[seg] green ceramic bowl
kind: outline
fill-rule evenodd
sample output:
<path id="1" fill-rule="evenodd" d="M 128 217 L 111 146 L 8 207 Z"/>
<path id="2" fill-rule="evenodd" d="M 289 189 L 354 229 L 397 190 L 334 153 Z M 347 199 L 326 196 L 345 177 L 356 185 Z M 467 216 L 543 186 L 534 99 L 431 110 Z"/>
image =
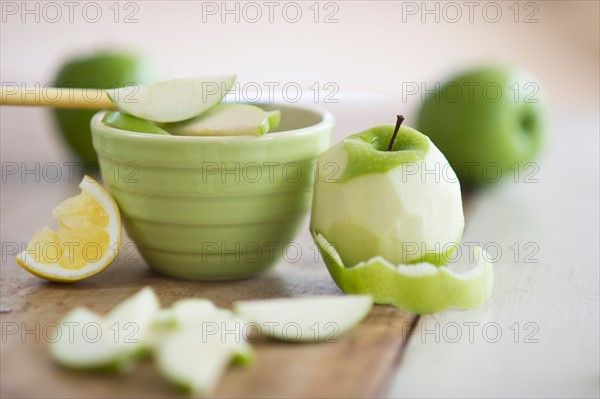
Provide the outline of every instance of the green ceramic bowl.
<path id="1" fill-rule="evenodd" d="M 237 279 L 259 274 L 274 265 L 296 235 L 311 205 L 315 158 L 329 147 L 334 120 L 330 113 L 318 109 L 288 105 L 264 105 L 265 109 L 280 109 L 282 113 L 281 124 L 277 130 L 260 137 L 191 137 L 142 134 L 109 127 L 101 122 L 104 112 L 96 113 L 91 122 L 93 144 L 99 160 L 103 181 L 118 204 L 128 233 L 151 268 L 165 275 L 191 279 Z"/>

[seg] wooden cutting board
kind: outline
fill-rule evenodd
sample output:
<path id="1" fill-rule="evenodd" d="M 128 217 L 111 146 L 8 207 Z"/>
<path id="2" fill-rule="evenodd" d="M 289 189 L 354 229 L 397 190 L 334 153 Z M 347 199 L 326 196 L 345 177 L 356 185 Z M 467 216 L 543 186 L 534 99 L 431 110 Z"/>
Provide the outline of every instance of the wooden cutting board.
<path id="1" fill-rule="evenodd" d="M 295 241 L 303 254 L 294 262 L 282 261 L 270 272 L 252 279 L 224 282 L 207 282 L 178 280 L 164 277 L 150 271 L 135 250 L 133 243 L 125 236 L 119 259 L 104 272 L 80 283 L 69 285 L 46 282 L 21 269 L 12 256 L 3 253 L 0 271 L 0 397 L 43 398 L 65 398 L 134 397 L 155 398 L 183 396 L 160 377 L 150 359 L 142 362 L 130 373 L 120 376 L 76 372 L 61 368 L 53 363 L 48 355 L 47 340 L 52 323 L 57 323 L 72 307 L 83 306 L 102 313 L 145 286 L 153 286 L 165 308 L 180 298 L 199 297 L 211 299 L 219 306 L 227 308 L 235 300 L 320 295 L 342 295 L 330 277 L 322 260 L 317 258 L 313 241 L 306 226 Z M 268 342 L 255 344 L 256 355 L 255 362 L 250 368 L 230 367 L 215 393 L 215 397 L 278 398 L 314 398 L 337 397 L 371 398 L 385 393 L 389 377 L 399 366 L 400 358 L 417 318 L 392 306 L 376 305 L 365 321 L 334 343 L 297 344 Z M 43 220 L 53 207 L 65 198 L 78 193 L 76 185 L 46 187 L 19 184 L 2 187 L 11 193 L 2 192 L 2 243 L 28 241 L 36 229 L 51 219 Z M 21 208 L 35 211 L 24 220 L 16 210 Z M 462 197 L 465 212 L 472 195 Z"/>
<path id="2" fill-rule="evenodd" d="M 209 298 L 221 307 L 229 307 L 234 300 L 333 294 L 341 295 L 322 262 L 315 263 L 310 235 L 305 230 L 297 241 L 305 252 L 299 262 L 289 263 L 283 261 L 271 271 L 257 278 L 227 282 L 201 282 L 170 279 L 151 272 L 139 257 L 122 259 L 99 275 L 74 285 L 49 283 L 32 276 L 17 265 L 13 256 L 7 256 L 2 265 L 0 283 L 2 312 L 0 318 L 2 326 L 0 397 L 36 398 L 161 397 L 184 396 L 159 377 L 151 359 L 143 361 L 131 373 L 121 376 L 111 376 L 70 371 L 56 366 L 50 359 L 47 348 L 50 323 L 57 322 L 74 306 L 84 306 L 99 312 L 105 312 L 147 284 L 155 289 L 164 307 L 179 299 L 189 297 Z M 385 392 L 388 377 L 396 369 L 410 329 L 415 321 L 414 317 L 391 306 L 378 305 L 361 325 L 334 343 L 295 344 L 266 342 L 256 344 L 256 361 L 250 368 L 230 367 L 214 395 L 218 397 L 320 397 L 375 397 Z"/>

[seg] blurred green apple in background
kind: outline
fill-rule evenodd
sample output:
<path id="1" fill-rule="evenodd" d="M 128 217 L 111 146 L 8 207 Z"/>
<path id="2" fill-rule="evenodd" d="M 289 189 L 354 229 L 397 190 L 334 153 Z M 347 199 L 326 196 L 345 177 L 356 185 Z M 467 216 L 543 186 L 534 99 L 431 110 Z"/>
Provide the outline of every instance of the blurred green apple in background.
<path id="1" fill-rule="evenodd" d="M 541 84 L 535 77 L 519 69 L 492 66 L 473 69 L 452 78 L 438 87 L 435 93 L 428 94 L 423 103 L 418 116 L 417 129 L 428 136 L 444 154 L 455 170 L 463 187 L 475 186 L 499 181 L 502 177 L 513 176 L 529 162 L 534 160 L 540 149 L 546 124 L 545 97 Z"/>
<path id="2" fill-rule="evenodd" d="M 131 84 L 138 84 L 156 80 L 157 74 L 152 66 L 146 59 L 131 53 L 106 51 L 66 60 L 54 80 L 54 84 L 59 87 L 106 89 L 120 87 Z M 97 164 L 97 159 L 92 144 L 90 125 L 90 121 L 96 110 L 79 110 L 55 109 L 53 112 L 57 121 L 61 134 L 71 148 L 83 162 Z"/>

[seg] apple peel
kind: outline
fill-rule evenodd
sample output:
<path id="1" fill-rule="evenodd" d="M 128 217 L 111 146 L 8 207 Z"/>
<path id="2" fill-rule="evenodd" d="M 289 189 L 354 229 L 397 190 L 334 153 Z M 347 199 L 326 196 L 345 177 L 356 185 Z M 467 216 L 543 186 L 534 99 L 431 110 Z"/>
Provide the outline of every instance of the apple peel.
<path id="1" fill-rule="evenodd" d="M 313 237 L 319 248 L 329 272 L 338 287 L 347 294 L 371 294 L 377 304 L 391 304 L 411 313 L 418 314 L 432 313 L 451 308 L 476 308 L 491 296 L 493 288 L 493 268 L 485 251 L 479 247 L 474 247 L 477 266 L 465 273 L 456 273 L 445 267 L 439 267 L 426 263 L 396 266 L 379 255 L 365 262 L 361 262 L 351 267 L 346 267 L 332 244 L 322 235 L 313 231 Z"/>

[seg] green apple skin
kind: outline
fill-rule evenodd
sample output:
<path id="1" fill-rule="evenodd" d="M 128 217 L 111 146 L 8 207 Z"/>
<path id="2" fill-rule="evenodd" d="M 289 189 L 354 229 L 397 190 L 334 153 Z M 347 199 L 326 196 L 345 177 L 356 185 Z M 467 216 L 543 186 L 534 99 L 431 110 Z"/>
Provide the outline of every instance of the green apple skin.
<path id="1" fill-rule="evenodd" d="M 269 125 L 269 127 L 268 131 L 270 132 L 275 130 L 279 127 L 281 120 L 281 111 L 279 110 L 274 110 L 272 111 L 268 111 L 267 114 L 268 121 Z"/>
<path id="2" fill-rule="evenodd" d="M 108 111 L 102 119 L 103 123 L 109 126 L 123 130 L 142 133 L 164 135 L 168 135 L 169 133 L 152 123 L 136 117 L 116 111 Z"/>
<path id="3" fill-rule="evenodd" d="M 426 136 L 409 127 L 401 126 L 391 152 L 386 150 L 394 129 L 393 124 L 374 128 L 348 137 L 322 154 L 317 161 L 318 174 L 316 178 L 311 219 L 311 230 L 322 235 L 335 246 L 346 266 L 352 266 L 378 256 L 394 264 L 410 264 L 424 261 L 439 265 L 448 263 L 462 236 L 464 224 L 460 185 L 454 172 L 443 155 Z M 436 168 L 438 172 L 425 174 Z"/>
<path id="4" fill-rule="evenodd" d="M 442 85 L 437 93 L 428 95 L 421 107 L 418 117 L 417 127 L 419 131 L 429 136 L 451 163 L 464 187 L 470 187 L 499 181 L 502 177 L 513 176 L 518 168 L 523 168 L 526 163 L 534 160 L 541 147 L 546 126 L 546 98 L 543 88 L 537 79 L 528 73 L 516 69 L 497 67 L 484 67 L 468 71 L 452 78 Z"/>
<path id="5" fill-rule="evenodd" d="M 133 54 L 113 52 L 102 52 L 68 60 L 59 71 L 54 81 L 55 86 L 59 87 L 82 88 L 112 88 L 124 86 L 128 84 L 139 84 L 153 80 L 157 74 L 147 60 Z M 54 109 L 53 113 L 63 138 L 74 152 L 82 161 L 92 164 L 97 164 L 97 158 L 93 148 L 91 136 L 90 121 L 96 110 L 82 110 Z"/>
<path id="6" fill-rule="evenodd" d="M 377 304 L 391 304 L 411 313 L 416 314 L 434 313 L 451 308 L 474 308 L 479 306 L 493 294 L 493 267 L 483 249 L 475 246 L 477 265 L 468 272 L 460 274 L 454 273 L 447 267 L 437 267 L 428 263 L 422 263 L 415 265 L 393 265 L 381 257 L 376 257 L 366 262 L 350 267 L 346 267 L 332 245 L 321 235 L 312 233 L 329 272 L 340 289 L 349 294 L 371 294 Z"/>

